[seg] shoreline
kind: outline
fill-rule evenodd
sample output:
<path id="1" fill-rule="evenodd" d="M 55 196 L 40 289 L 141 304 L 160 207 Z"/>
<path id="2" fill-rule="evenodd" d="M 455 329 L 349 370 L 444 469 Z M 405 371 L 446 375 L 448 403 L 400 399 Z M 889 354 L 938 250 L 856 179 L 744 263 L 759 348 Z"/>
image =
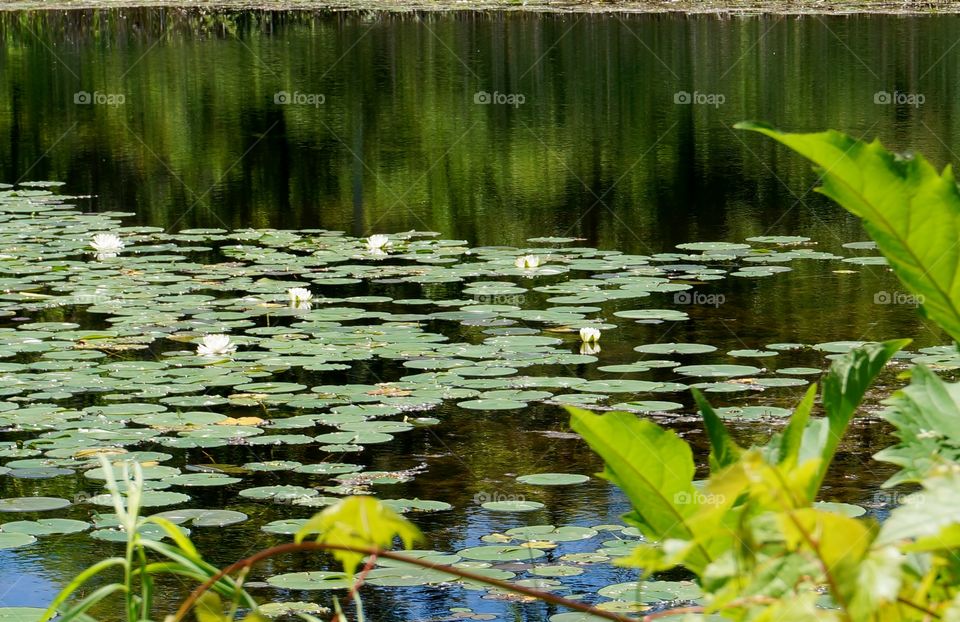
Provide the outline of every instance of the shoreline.
<path id="1" fill-rule="evenodd" d="M 686 14 L 732 16 L 762 15 L 766 14 L 799 16 L 806 15 L 960 15 L 960 2 L 948 0 L 923 1 L 853 0 L 830 1 L 820 0 L 725 0 L 637 0 L 611 1 L 537 0 L 525 3 L 508 0 L 416 0 L 412 2 L 401 0 L 351 0 L 329 1 L 307 0 L 119 0 L 60 0 L 49 2 L 37 0 L 0 0 L 0 11 L 52 11 L 163 8 L 187 10 L 224 11 L 315 11 L 334 12 L 367 11 L 391 13 L 477 11 L 482 12 L 509 12 L 591 14 L 631 13 L 640 14 Z"/>

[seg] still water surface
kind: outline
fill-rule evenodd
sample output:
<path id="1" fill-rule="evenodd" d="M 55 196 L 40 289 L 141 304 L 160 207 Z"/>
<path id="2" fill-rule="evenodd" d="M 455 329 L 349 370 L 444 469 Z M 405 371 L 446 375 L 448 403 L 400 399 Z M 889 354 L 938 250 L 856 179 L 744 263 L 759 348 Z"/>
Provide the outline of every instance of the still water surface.
<path id="1" fill-rule="evenodd" d="M 81 209 L 134 211 L 131 223 L 176 230 L 197 227 L 325 228 L 358 235 L 419 229 L 478 246 L 525 246 L 528 237 L 579 236 L 585 245 L 637 254 L 668 252 L 684 241 L 732 241 L 759 235 L 803 235 L 823 250 L 848 257 L 870 253 L 841 247 L 866 237 L 857 221 L 812 191 L 816 178 L 805 163 L 766 140 L 731 128 L 740 119 L 760 119 L 789 130 L 841 129 L 859 137 L 880 137 L 890 148 L 923 153 L 940 166 L 957 159 L 952 150 L 960 141 L 958 84 L 960 17 L 752 17 L 483 14 L 259 13 L 198 14 L 174 9 L 0 14 L 0 181 L 61 180 L 67 193 L 87 195 Z M 612 522 L 625 509 L 622 496 L 602 483 L 538 492 L 547 509 L 526 516 L 480 511 L 476 495 L 517 494 L 512 475 L 540 471 L 591 473 L 600 466 L 583 444 L 538 433 L 565 429 L 565 414 L 556 406 L 539 405 L 520 412 L 483 414 L 448 406 L 440 410 L 441 424 L 425 433 L 408 433 L 358 458 L 368 469 L 389 470 L 427 464 L 427 471 L 389 491 L 392 497 L 439 499 L 454 504 L 453 511 L 415 517 L 435 549 L 449 551 L 478 544 L 479 536 L 527 524 L 594 524 Z M 775 343 L 915 337 L 920 346 L 942 343 L 908 305 L 876 304 L 898 287 L 884 267 L 810 261 L 787 273 L 759 279 L 726 279 L 707 291 L 723 295 L 723 304 L 684 307 L 694 320 L 665 326 L 624 327 L 602 352 L 604 364 L 633 361 L 632 346 L 657 340 L 711 343 L 723 351 Z M 0 605 L 41 605 L 72 575 L 102 552 L 82 535 L 0 554 Z M 443 617 L 453 605 L 538 621 L 555 612 L 545 607 L 482 599 L 483 592 L 422 588 L 380 589 L 370 590 L 370 607 L 385 621 Z M 834 499 L 869 505 L 890 470 L 870 464 L 869 455 L 891 441 L 884 427 L 868 420 L 856 428 L 826 491 Z M 218 565 L 274 540 L 257 531 L 262 523 L 292 515 L 287 509 L 237 502 L 234 491 L 196 493 L 203 507 L 229 506 L 251 514 L 250 522 L 219 531 L 196 530 L 195 538 Z M 803 389 L 782 389 L 745 397 L 716 397 L 720 405 L 791 405 Z M 629 571 L 612 569 L 565 582 L 576 592 L 634 578 Z M 0 497 L 48 491 L 54 484 L 0 478 Z M 261 577 L 305 568 L 303 558 L 268 563 Z M 264 458 L 315 461 L 308 450 L 283 448 Z M 742 423 L 737 432 L 744 438 L 769 434 L 770 423 Z M 211 462 L 244 463 L 250 458 L 224 447 Z M 676 424 L 702 447 L 697 424 Z M 821 366 L 822 356 L 798 357 L 791 364 Z M 63 497 L 86 483 L 81 478 L 61 485 Z M 371 382 L 359 369 L 340 381 Z M 586 365 L 577 373 L 600 377 Z"/>

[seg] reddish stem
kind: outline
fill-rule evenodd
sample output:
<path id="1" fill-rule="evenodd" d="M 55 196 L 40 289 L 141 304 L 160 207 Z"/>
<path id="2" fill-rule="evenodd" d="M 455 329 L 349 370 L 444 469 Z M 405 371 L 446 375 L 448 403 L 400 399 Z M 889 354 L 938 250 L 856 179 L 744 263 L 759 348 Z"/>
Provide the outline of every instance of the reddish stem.
<path id="1" fill-rule="evenodd" d="M 481 583 L 534 598 L 550 604 L 561 606 L 615 622 L 637 622 L 637 619 L 596 608 L 578 601 L 570 600 L 551 593 L 516 585 L 463 569 L 447 565 L 437 565 L 395 552 L 374 547 L 355 547 L 317 542 L 286 543 L 266 549 L 240 560 L 221 570 L 191 592 L 174 615 L 172 622 L 180 622 L 195 604 L 199 597 L 225 576 L 244 568 L 248 568 L 265 559 L 278 555 L 294 552 L 312 550 L 339 550 L 392 559 L 425 568 L 438 571 L 464 579 Z"/>

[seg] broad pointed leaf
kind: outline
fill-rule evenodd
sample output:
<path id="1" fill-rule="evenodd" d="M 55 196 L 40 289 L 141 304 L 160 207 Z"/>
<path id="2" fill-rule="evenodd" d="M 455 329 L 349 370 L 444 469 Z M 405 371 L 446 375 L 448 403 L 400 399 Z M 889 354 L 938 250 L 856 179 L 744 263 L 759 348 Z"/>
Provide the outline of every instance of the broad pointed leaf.
<path id="1" fill-rule="evenodd" d="M 615 412 L 599 415 L 573 407 L 566 407 L 571 414 L 571 426 L 605 462 L 603 476 L 621 488 L 629 499 L 634 510 L 630 517 L 647 537 L 654 540 L 676 539 L 685 541 L 695 539 L 688 520 L 697 510 L 698 496 L 693 485 L 694 464 L 690 447 L 673 432 L 629 413 Z M 688 567 L 695 571 L 709 562 L 709 554 L 699 546 L 699 555 L 690 557 Z"/>
<path id="2" fill-rule="evenodd" d="M 736 127 L 760 132 L 793 149 L 816 164 L 823 184 L 818 190 L 863 220 L 866 229 L 896 274 L 908 289 L 918 296 L 926 313 L 956 340 L 960 340 L 960 246 L 960 194 L 951 168 L 947 165 L 941 174 L 921 156 L 902 158 L 885 149 L 878 141 L 866 143 L 835 131 L 805 134 L 784 133 L 763 124 L 740 122 Z"/>

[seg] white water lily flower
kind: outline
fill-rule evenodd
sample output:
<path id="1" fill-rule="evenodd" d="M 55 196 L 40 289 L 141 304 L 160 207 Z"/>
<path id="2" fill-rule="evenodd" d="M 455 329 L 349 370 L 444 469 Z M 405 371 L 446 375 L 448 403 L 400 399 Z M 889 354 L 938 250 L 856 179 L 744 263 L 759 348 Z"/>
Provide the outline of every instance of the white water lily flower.
<path id="1" fill-rule="evenodd" d="M 580 354 L 589 355 L 593 355 L 597 354 L 602 350 L 599 344 L 595 342 L 591 343 L 585 342 L 581 343 L 580 350 Z"/>
<path id="2" fill-rule="evenodd" d="M 536 255 L 525 255 L 517 258 L 515 261 L 515 267 L 523 269 L 534 269 L 540 266 L 541 262 L 541 258 Z"/>
<path id="3" fill-rule="evenodd" d="M 380 234 L 376 234 L 367 238 L 366 242 L 368 250 L 373 251 L 379 251 L 383 252 L 383 249 L 391 243 L 387 235 Z"/>
<path id="4" fill-rule="evenodd" d="M 124 242 L 117 235 L 110 233 L 97 233 L 91 240 L 90 245 L 96 252 L 99 257 L 115 257 L 125 246 Z"/>
<path id="5" fill-rule="evenodd" d="M 313 299 L 313 295 L 310 289 L 299 287 L 287 289 L 291 304 L 298 305 L 305 303 L 309 303 Z"/>
<path id="6" fill-rule="evenodd" d="M 232 344 L 229 336 L 224 334 L 213 334 L 209 335 L 205 335 L 197 348 L 197 354 L 200 356 L 223 356 L 231 354 L 237 350 L 236 345 Z"/>
<path id="7" fill-rule="evenodd" d="M 583 343 L 594 343 L 598 342 L 601 336 L 601 332 L 599 329 L 588 327 L 584 327 L 579 329 L 579 335 Z"/>

